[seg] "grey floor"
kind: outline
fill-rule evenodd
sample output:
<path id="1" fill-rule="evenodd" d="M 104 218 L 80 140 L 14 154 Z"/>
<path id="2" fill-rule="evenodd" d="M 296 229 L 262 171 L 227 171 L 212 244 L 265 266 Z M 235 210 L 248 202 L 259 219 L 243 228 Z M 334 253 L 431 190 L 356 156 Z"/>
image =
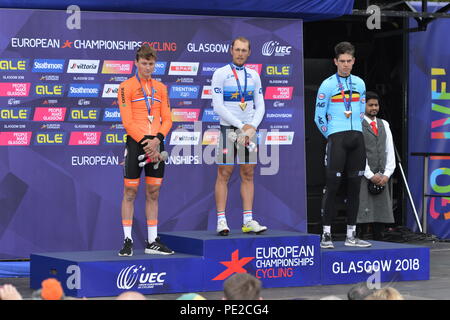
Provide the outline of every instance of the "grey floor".
<path id="1" fill-rule="evenodd" d="M 422 241 L 420 242 L 409 242 L 409 244 L 414 244 L 426 246 L 430 248 L 430 279 L 425 281 L 403 281 L 391 283 L 382 283 L 381 287 L 389 285 L 394 287 L 404 296 L 406 300 L 446 300 L 450 299 L 450 243 L 446 242 L 440 242 Z M 346 300 L 346 294 L 353 284 L 345 285 L 299 287 L 273 288 L 263 289 L 263 298 L 269 300 L 317 300 L 327 296 L 333 295 Z M 0 278 L 0 285 L 7 283 L 13 284 L 19 291 L 22 295 L 24 299 L 30 299 L 33 291 L 30 287 L 29 282 L 29 278 Z M 182 294 L 169 294 L 147 295 L 147 299 L 152 300 L 174 300 Z M 218 300 L 222 298 L 222 291 L 216 291 L 214 292 L 198 292 L 208 300 Z M 116 298 L 114 297 L 102 297 L 98 298 L 89 298 L 89 300 L 108 300 Z"/>

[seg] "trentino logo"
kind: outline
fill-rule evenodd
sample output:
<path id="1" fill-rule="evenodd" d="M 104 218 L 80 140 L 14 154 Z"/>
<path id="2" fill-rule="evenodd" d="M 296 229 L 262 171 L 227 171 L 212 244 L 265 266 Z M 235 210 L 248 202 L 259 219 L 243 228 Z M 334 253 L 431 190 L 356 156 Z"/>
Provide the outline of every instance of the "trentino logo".
<path id="1" fill-rule="evenodd" d="M 63 59 L 35 59 L 33 63 L 33 65 L 32 72 L 49 73 L 62 73 L 64 70 L 64 64 L 65 60 Z"/>
<path id="2" fill-rule="evenodd" d="M 219 116 L 216 114 L 212 108 L 207 108 L 209 109 L 204 109 L 202 119 L 203 122 L 219 122 Z"/>
<path id="3" fill-rule="evenodd" d="M 200 87 L 199 85 L 174 85 L 170 87 L 170 92 L 169 97 L 175 99 L 197 99 L 199 93 Z"/>

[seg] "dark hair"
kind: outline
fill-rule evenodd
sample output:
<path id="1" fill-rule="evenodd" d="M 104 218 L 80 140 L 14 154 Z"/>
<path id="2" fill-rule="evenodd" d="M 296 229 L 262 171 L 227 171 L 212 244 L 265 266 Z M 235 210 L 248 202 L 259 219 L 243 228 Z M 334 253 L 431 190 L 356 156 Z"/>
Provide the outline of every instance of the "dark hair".
<path id="1" fill-rule="evenodd" d="M 374 99 L 378 100 L 379 103 L 380 101 L 380 99 L 377 93 L 371 91 L 367 91 L 366 94 L 366 101 L 371 100 L 369 99 Z"/>
<path id="2" fill-rule="evenodd" d="M 250 274 L 246 273 L 236 273 L 224 281 L 224 295 L 227 300 L 257 300 L 260 298 L 261 288 L 261 281 L 257 278 Z"/>
<path id="3" fill-rule="evenodd" d="M 232 41 L 231 46 L 232 49 L 234 45 L 237 40 L 241 41 L 242 42 L 246 42 L 248 43 L 248 47 L 250 51 L 250 40 L 249 40 L 246 38 L 241 36 L 236 38 Z"/>
<path id="4" fill-rule="evenodd" d="M 353 56 L 354 58 L 355 48 L 350 42 L 341 42 L 337 44 L 334 49 L 335 53 L 335 58 L 338 59 L 341 54 L 349 54 Z"/>
<path id="5" fill-rule="evenodd" d="M 139 57 L 140 58 L 148 60 L 154 59 L 156 62 L 157 57 L 156 50 L 152 47 L 147 44 L 144 44 L 137 50 L 136 55 L 136 61 L 139 61 Z"/>

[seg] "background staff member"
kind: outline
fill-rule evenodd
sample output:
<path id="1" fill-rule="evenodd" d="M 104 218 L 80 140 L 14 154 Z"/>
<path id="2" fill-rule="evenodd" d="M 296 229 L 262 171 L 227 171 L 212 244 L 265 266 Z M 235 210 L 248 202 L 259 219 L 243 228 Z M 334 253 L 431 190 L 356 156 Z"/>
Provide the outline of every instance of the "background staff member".
<path id="1" fill-rule="evenodd" d="M 389 124 L 387 121 L 376 117 L 380 108 L 378 95 L 373 92 L 367 92 L 366 97 L 366 104 L 365 115 L 363 123 L 363 132 L 365 144 L 367 161 L 364 176 L 361 183 L 360 200 L 357 223 L 366 224 L 366 228 L 372 226 L 373 240 L 381 240 L 385 224 L 394 223 L 391 195 L 392 191 L 390 178 L 394 171 L 396 166 L 393 139 Z"/>

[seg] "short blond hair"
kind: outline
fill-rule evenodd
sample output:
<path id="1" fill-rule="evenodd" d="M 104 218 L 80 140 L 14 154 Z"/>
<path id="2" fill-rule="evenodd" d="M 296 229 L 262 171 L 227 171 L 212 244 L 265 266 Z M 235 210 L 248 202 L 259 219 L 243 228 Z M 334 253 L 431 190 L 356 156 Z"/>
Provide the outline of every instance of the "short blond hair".
<path id="1" fill-rule="evenodd" d="M 365 298 L 364 300 L 404 300 L 404 298 L 397 289 L 396 289 L 392 287 L 386 287 L 377 290 L 373 293 Z"/>

